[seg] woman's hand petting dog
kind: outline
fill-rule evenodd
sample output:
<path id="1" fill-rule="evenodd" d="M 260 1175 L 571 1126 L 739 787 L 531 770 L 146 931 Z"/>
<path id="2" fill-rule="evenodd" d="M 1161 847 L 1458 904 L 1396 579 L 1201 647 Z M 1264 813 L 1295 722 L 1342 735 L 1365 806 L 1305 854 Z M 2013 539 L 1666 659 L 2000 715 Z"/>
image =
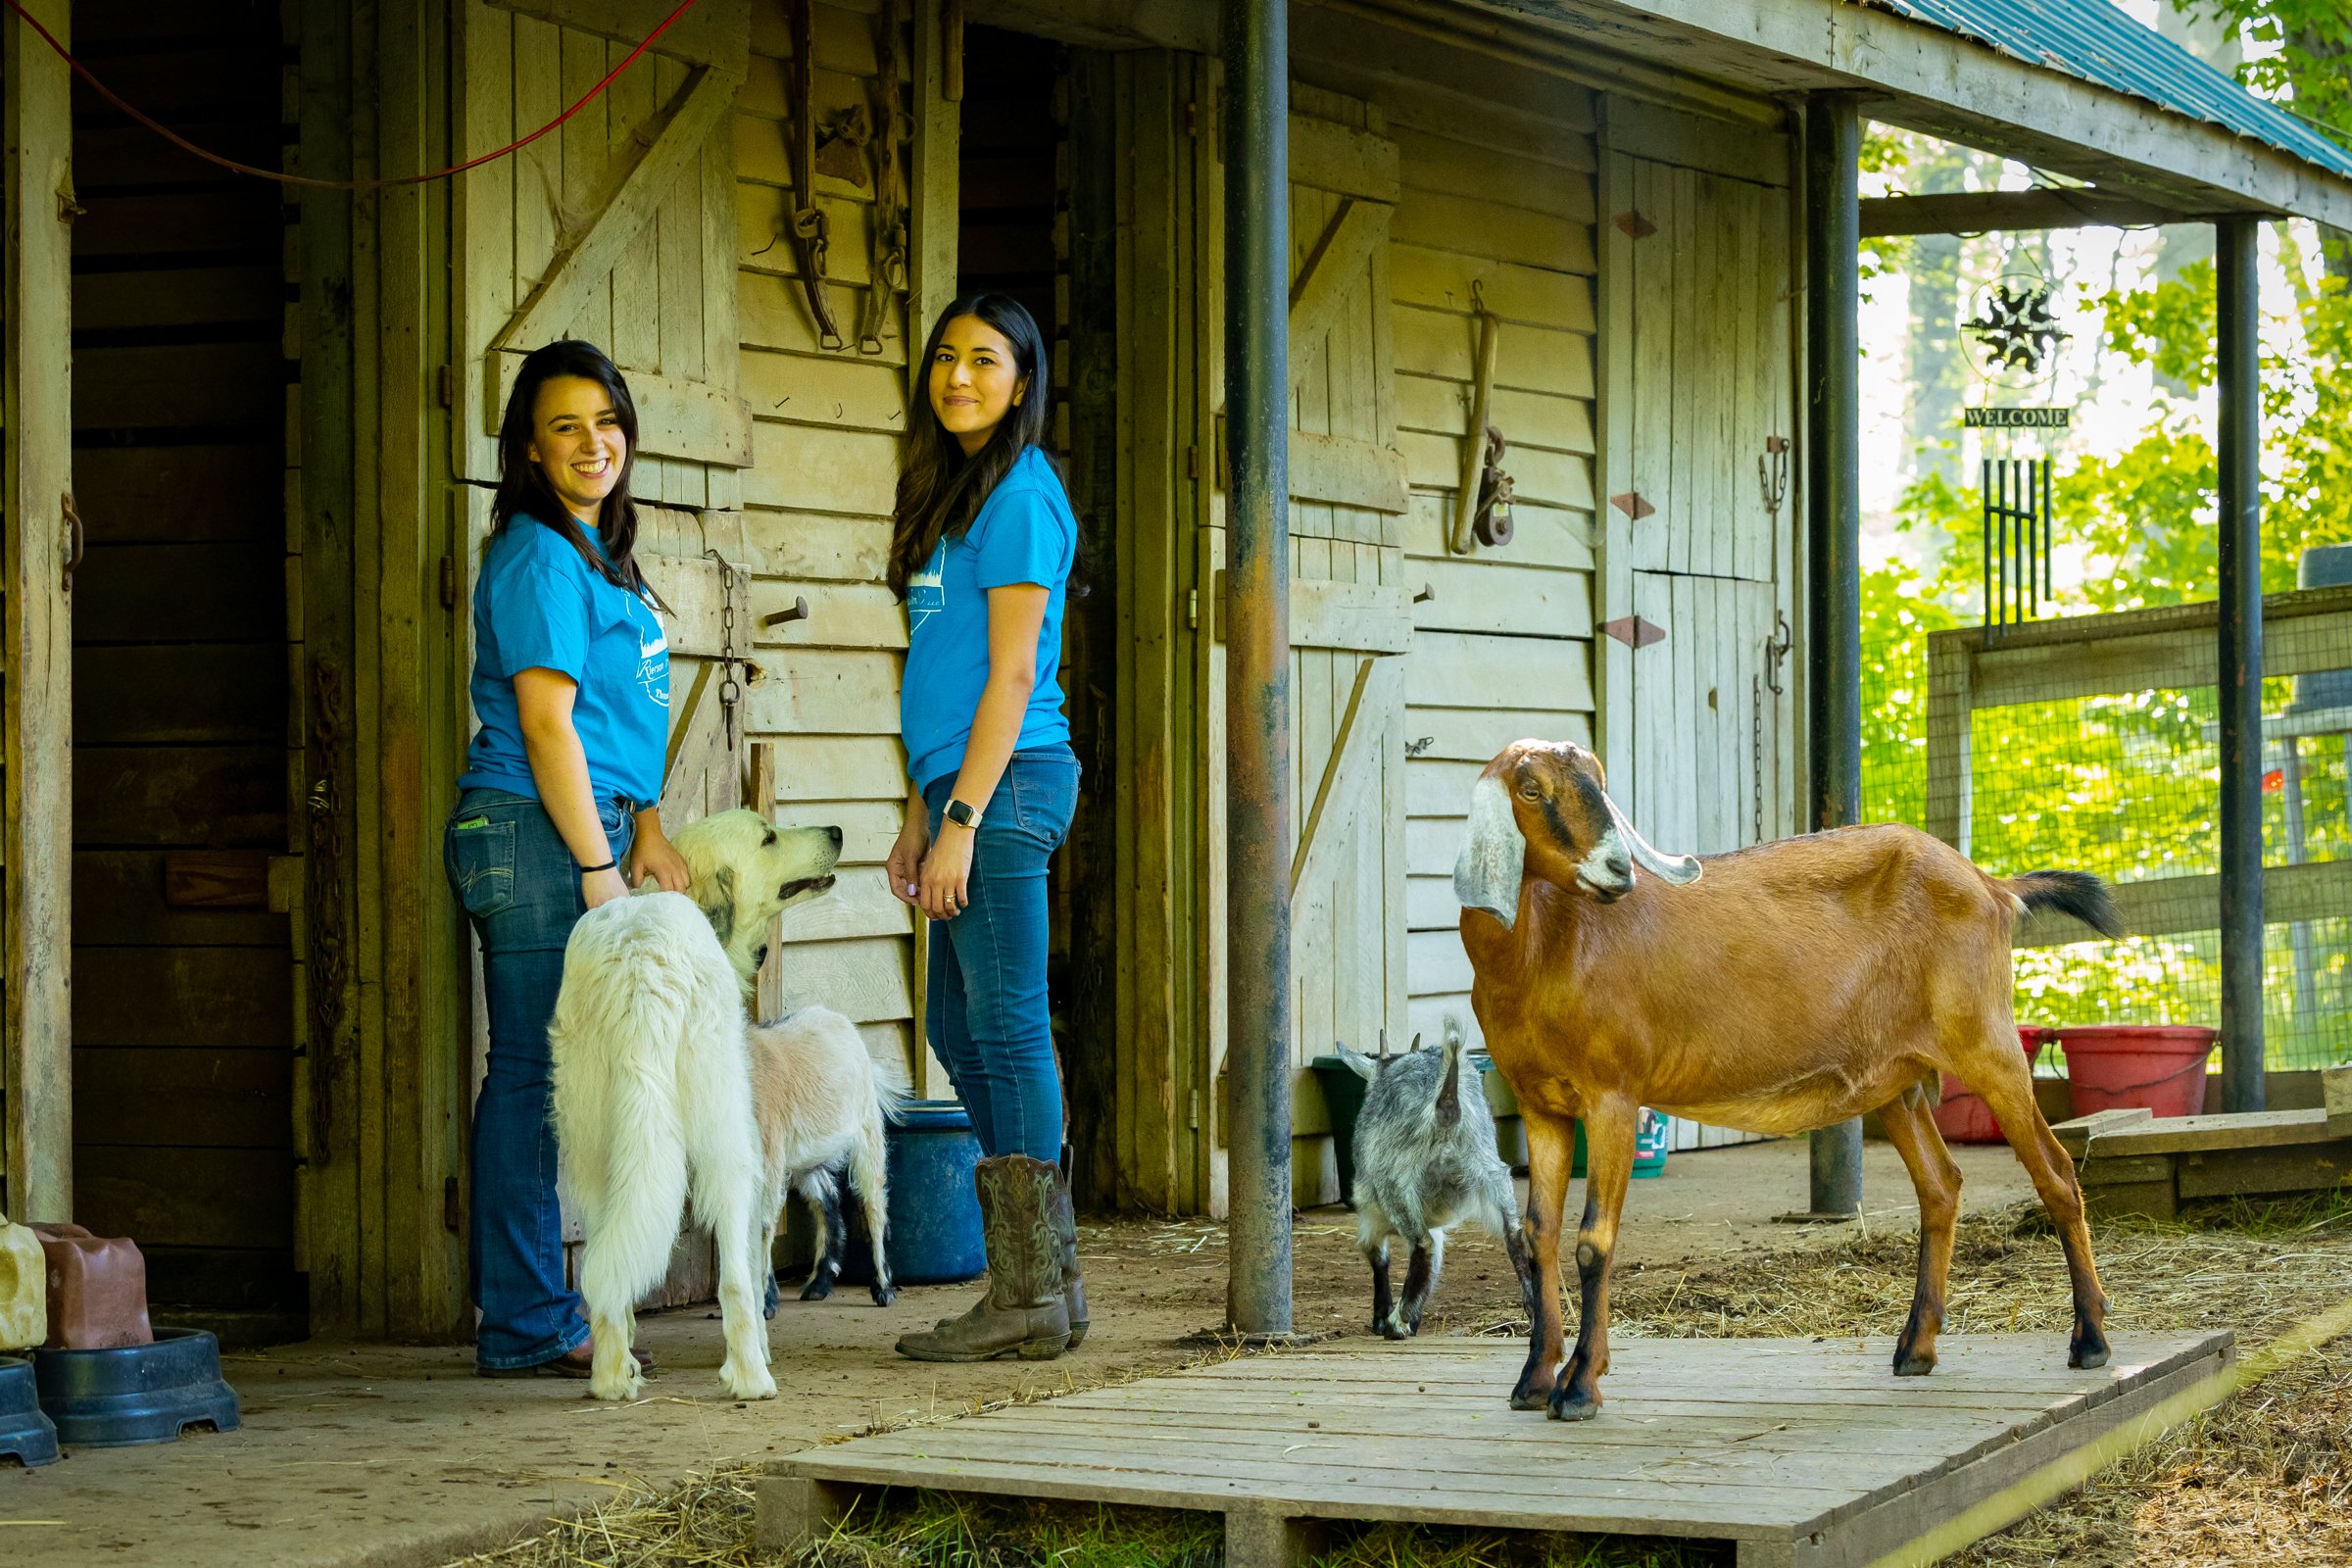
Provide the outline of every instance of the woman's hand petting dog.
<path id="1" fill-rule="evenodd" d="M 639 888 L 650 877 L 662 891 L 684 893 L 691 891 L 693 873 L 684 857 L 662 832 L 656 812 L 648 811 L 639 815 L 636 836 L 630 853 L 628 885 Z"/>

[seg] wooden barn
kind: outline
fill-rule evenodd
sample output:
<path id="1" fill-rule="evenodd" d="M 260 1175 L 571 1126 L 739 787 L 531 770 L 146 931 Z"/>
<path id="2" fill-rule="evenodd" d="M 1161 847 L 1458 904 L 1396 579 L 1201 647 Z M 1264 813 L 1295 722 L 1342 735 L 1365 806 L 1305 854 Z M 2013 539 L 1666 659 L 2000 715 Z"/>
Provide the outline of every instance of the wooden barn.
<path id="1" fill-rule="evenodd" d="M 1226 1205 L 1228 974 L 1227 901 L 1225 111 L 1214 0 L 699 0 L 562 128 L 455 177 L 381 184 L 481 159 L 562 117 L 671 12 L 666 0 L 238 0 L 190 9 L 114 0 L 24 4 L 112 92 L 210 152 L 329 185 L 279 185 L 200 161 L 134 122 L 16 16 L 3 19 L 5 779 L 0 796 L 0 1207 L 137 1237 L 158 1298 L 283 1333 L 465 1334 L 465 1134 L 478 1052 L 467 938 L 442 877 L 439 837 L 467 729 L 468 594 L 496 472 L 492 430 L 520 353 L 564 334 L 597 340 L 628 370 L 645 417 L 636 481 L 680 669 L 665 817 L 755 800 L 786 822 L 841 824 L 850 862 L 834 896 L 790 916 L 765 997 L 824 1001 L 945 1095 L 919 1035 L 922 933 L 882 883 L 905 783 L 895 706 L 906 619 L 882 584 L 909 343 L 958 287 L 1017 293 L 1055 340 L 1056 437 L 1088 540 L 1063 676 L 1085 776 L 1077 825 L 1055 867 L 1055 1011 L 1085 1188 L 1102 1207 L 1211 1214 Z M 1808 302 L 1835 302 L 1854 233 L 2303 215 L 2352 226 L 2352 161 L 2181 56 L 2143 81 L 2033 43 L 2034 15 L 2107 5 L 1803 0 L 1302 0 L 1289 9 L 1289 512 L 1291 1029 L 1296 1200 L 1338 1199 L 1313 1055 L 1476 1030 L 1449 878 L 1470 780 L 1492 753 L 1525 734 L 1595 744 L 1642 828 L 1668 850 L 1722 851 L 1823 821 L 1840 683 L 1836 599 L 1851 559 L 1851 335 L 1807 348 Z M 1864 116 L 2027 160 L 2053 183 L 2016 196 L 1854 203 L 1850 142 Z M 1512 492 L 1508 536 L 1472 516 L 1491 455 L 1472 411 L 1494 429 Z"/>

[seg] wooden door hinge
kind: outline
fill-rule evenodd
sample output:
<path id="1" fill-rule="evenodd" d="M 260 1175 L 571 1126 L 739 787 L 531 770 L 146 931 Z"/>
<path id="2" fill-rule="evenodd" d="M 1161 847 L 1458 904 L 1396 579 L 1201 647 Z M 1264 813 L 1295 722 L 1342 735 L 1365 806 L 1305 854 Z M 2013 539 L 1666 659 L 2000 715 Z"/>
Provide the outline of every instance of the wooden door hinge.
<path id="1" fill-rule="evenodd" d="M 1666 628 L 1638 615 L 1628 615 L 1605 622 L 1601 628 L 1604 634 L 1633 649 L 1644 648 L 1665 640 L 1667 636 Z"/>
<path id="2" fill-rule="evenodd" d="M 440 603 L 445 610 L 454 610 L 457 605 L 457 577 L 455 558 L 450 555 L 442 555 L 439 564 L 439 591 Z"/>
<path id="3" fill-rule="evenodd" d="M 1610 498 L 1610 504 L 1632 520 L 1639 521 L 1654 514 L 1655 508 L 1637 492 L 1629 491 Z"/>

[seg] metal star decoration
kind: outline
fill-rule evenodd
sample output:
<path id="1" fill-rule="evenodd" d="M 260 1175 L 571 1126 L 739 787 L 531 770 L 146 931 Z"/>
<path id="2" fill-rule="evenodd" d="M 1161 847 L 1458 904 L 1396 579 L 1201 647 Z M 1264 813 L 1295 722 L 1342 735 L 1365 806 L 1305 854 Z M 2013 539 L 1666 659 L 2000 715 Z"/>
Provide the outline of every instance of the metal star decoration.
<path id="1" fill-rule="evenodd" d="M 1976 334 L 1984 349 L 1986 369 L 2020 368 L 2029 373 L 2038 372 L 2047 354 L 2071 335 L 2058 325 L 2050 309 L 2054 289 L 2049 285 L 2012 287 L 2004 283 L 1994 284 L 1979 316 L 1963 323 L 1964 328 Z"/>

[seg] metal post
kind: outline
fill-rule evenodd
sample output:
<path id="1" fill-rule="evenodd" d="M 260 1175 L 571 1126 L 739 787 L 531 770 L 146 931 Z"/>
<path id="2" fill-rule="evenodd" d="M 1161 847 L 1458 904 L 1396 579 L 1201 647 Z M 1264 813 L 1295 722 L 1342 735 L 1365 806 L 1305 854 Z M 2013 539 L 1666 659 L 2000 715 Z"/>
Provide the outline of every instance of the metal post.
<path id="1" fill-rule="evenodd" d="M 1228 1042 L 1233 1123 L 1229 1169 L 1230 1238 L 1228 1310 L 1232 1326 L 1246 1336 L 1283 1337 L 1292 1331 L 1290 1017 L 1290 656 L 1288 626 L 1288 0 L 1226 0 L 1223 14 L 1228 492 L 1226 634 Z"/>
<path id="2" fill-rule="evenodd" d="M 1808 411 L 1807 519 L 1814 827 L 1827 829 L 1860 820 L 1861 721 L 1860 675 L 1858 294 L 1860 137 L 1858 104 L 1850 94 L 1818 94 L 1807 103 L 1804 143 Z M 1809 1218 L 1844 1219 L 1860 1211 L 1862 1126 L 1857 1118 L 1811 1134 Z"/>
<path id="3" fill-rule="evenodd" d="M 2222 1100 L 2226 1111 L 2258 1111 L 2265 1106 L 2263 1017 L 2264 966 L 2261 691 L 2263 666 L 2261 613 L 2258 219 L 2234 215 L 2217 221 L 2220 529 L 2218 538 L 2219 601 L 2220 864 Z"/>

